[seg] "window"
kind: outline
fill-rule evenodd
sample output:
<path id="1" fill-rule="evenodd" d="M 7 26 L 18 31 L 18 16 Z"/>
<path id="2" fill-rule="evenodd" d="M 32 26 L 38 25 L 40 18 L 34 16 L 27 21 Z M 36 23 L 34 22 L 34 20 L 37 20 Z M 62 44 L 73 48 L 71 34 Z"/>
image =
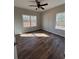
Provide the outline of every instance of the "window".
<path id="1" fill-rule="evenodd" d="M 65 29 L 65 13 L 63 12 L 59 13 L 57 13 L 56 16 L 56 29 L 66 30 Z"/>
<path id="2" fill-rule="evenodd" d="M 31 16 L 31 27 L 33 27 L 37 25 L 37 24 L 36 21 L 37 23 L 36 19 L 37 21 L 36 16 Z"/>
<path id="3" fill-rule="evenodd" d="M 33 27 L 37 26 L 37 17 L 35 16 L 26 15 L 22 15 L 23 19 L 23 27 Z"/>

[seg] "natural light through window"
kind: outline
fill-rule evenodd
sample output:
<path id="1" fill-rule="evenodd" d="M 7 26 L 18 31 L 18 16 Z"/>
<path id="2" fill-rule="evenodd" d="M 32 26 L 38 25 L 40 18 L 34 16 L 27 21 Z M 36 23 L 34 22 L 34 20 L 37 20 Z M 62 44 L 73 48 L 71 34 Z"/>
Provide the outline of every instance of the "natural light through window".
<path id="1" fill-rule="evenodd" d="M 22 15 L 23 21 L 23 27 L 33 27 L 37 26 L 37 16 L 27 15 Z"/>
<path id="2" fill-rule="evenodd" d="M 32 34 L 22 34 L 19 36 L 24 37 L 34 37 L 34 35 Z"/>
<path id="3" fill-rule="evenodd" d="M 61 13 L 57 13 L 56 16 L 56 27 L 54 28 L 58 29 L 65 30 L 65 12 L 59 12 Z"/>
<path id="4" fill-rule="evenodd" d="M 48 37 L 50 36 L 44 33 L 28 33 L 26 34 L 22 34 L 19 36 L 24 37 Z"/>
<path id="5" fill-rule="evenodd" d="M 40 37 L 50 37 L 46 34 L 42 33 L 34 33 L 35 36 Z"/>

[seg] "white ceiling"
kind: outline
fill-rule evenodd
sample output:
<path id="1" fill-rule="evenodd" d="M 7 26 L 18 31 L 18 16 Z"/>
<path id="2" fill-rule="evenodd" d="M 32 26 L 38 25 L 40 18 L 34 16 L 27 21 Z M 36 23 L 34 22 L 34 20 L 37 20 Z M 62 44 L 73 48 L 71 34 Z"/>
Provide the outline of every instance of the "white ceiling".
<path id="1" fill-rule="evenodd" d="M 36 5 L 36 3 L 34 2 L 28 2 L 31 1 L 36 1 L 34 0 L 14 0 L 14 6 L 16 7 L 20 7 L 21 8 L 33 10 L 36 11 L 35 9 L 37 8 L 35 7 L 31 7 L 28 5 Z M 38 9 L 37 11 L 39 12 L 47 10 L 57 6 L 65 3 L 65 0 L 38 0 L 42 2 L 40 3 L 48 3 L 48 5 L 43 7 L 46 9 L 44 10 Z"/>

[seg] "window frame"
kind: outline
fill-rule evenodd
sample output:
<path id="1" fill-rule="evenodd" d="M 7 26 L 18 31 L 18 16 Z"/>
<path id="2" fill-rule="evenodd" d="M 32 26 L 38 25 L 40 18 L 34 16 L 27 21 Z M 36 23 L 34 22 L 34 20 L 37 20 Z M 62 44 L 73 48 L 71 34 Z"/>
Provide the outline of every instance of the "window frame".
<path id="1" fill-rule="evenodd" d="M 56 20 L 55 29 L 64 30 L 65 30 L 65 12 L 58 12 L 60 13 L 56 13 Z M 61 27 L 63 26 L 57 26 L 57 19 L 58 21 L 57 17 L 59 17 L 57 15 L 59 14 L 63 13 L 64 13 L 64 28 Z"/>
<path id="2" fill-rule="evenodd" d="M 37 16 L 35 15 L 29 15 L 23 14 L 22 16 L 23 23 L 23 27 L 26 28 L 37 27 Z M 23 18 L 25 16 L 29 16 L 29 21 L 30 23 L 29 27 L 25 26 L 24 27 L 24 22 L 25 20 Z M 36 26 L 31 25 L 32 23 L 31 19 L 32 21 L 31 16 L 35 16 L 36 18 L 36 22 L 35 20 Z"/>

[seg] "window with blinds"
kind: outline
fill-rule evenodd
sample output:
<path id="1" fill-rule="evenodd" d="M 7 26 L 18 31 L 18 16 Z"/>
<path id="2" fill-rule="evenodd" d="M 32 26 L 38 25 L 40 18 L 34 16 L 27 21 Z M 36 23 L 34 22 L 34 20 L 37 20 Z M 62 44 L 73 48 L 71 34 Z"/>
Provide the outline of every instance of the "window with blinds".
<path id="1" fill-rule="evenodd" d="M 57 13 L 56 16 L 56 27 L 54 28 L 58 29 L 65 30 L 65 12 L 60 12 L 62 13 Z"/>
<path id="2" fill-rule="evenodd" d="M 23 27 L 33 27 L 37 26 L 37 16 L 26 15 L 22 15 L 23 21 Z"/>

